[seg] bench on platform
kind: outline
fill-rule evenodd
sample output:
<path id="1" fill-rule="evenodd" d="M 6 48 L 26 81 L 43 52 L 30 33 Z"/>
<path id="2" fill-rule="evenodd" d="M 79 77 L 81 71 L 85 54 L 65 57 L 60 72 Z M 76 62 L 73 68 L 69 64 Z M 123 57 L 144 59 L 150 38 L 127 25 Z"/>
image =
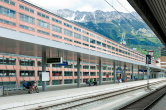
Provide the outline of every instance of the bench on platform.
<path id="1" fill-rule="evenodd" d="M 25 87 L 24 87 L 21 85 L 12 84 L 10 85 L 4 85 L 4 93 L 6 93 L 8 95 L 9 92 L 14 92 L 21 91 L 25 91 L 26 90 Z"/>

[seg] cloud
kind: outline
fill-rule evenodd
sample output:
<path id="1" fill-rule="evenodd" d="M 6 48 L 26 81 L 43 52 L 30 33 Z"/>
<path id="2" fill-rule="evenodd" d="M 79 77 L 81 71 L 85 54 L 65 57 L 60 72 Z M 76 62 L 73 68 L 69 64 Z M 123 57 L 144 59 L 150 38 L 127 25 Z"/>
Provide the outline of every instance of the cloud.
<path id="1" fill-rule="evenodd" d="M 104 1 L 106 0 L 28 0 L 31 1 L 33 3 L 34 3 L 40 6 L 44 7 L 53 11 L 60 9 L 68 9 L 76 11 L 76 10 L 83 11 L 93 11 L 97 10 L 108 11 L 113 11 L 115 10 Z M 107 0 L 110 4 L 114 6 L 117 10 L 123 12 L 127 12 L 117 1 L 117 0 Z M 127 1 L 128 0 L 118 0 L 118 1 L 126 7 L 130 12 L 134 10 Z"/>

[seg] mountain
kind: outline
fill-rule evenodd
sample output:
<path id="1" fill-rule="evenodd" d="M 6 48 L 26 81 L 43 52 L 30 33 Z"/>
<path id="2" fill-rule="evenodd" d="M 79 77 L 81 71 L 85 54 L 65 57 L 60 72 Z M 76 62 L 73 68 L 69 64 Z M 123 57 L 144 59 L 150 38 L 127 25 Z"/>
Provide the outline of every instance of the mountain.
<path id="1" fill-rule="evenodd" d="M 161 45 L 160 41 L 156 38 L 147 38 L 145 39 L 145 37 L 155 37 L 155 35 L 153 33 L 142 19 L 136 12 L 128 13 L 119 12 L 119 13 L 115 11 L 108 12 L 100 11 L 102 10 L 97 10 L 93 12 L 79 11 L 74 11 L 67 9 L 61 9 L 56 11 L 56 14 L 60 16 L 76 23 L 82 26 L 94 31 L 119 43 L 121 42 L 122 38 L 122 34 L 125 33 L 125 39 L 127 43 L 126 46 L 130 48 L 137 48 L 137 52 L 138 51 L 144 54 L 147 54 L 147 52 L 142 51 L 145 50 L 154 50 L 155 52 L 155 56 L 156 58 L 160 56 L 160 52 L 158 48 L 155 47 L 160 47 Z M 126 39 L 128 38 L 136 38 L 134 39 Z M 137 39 L 140 38 L 143 37 L 144 39 Z"/>

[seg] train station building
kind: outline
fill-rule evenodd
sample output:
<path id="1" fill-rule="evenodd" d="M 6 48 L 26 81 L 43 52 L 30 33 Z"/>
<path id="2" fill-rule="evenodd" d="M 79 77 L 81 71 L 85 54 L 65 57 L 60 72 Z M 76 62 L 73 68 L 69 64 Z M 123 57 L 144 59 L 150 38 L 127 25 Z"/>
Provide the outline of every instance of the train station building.
<path id="1" fill-rule="evenodd" d="M 22 84 L 23 80 L 30 81 L 38 81 L 38 85 L 41 86 L 42 85 L 39 79 L 39 74 L 42 70 L 42 55 L 44 51 L 46 57 L 62 57 L 64 62 L 68 62 L 69 65 L 63 66 L 56 64 L 46 64 L 46 69 L 45 71 L 49 72 L 49 81 L 46 82 L 46 85 L 50 85 L 71 84 L 78 83 L 78 79 L 80 79 L 80 83 L 85 83 L 89 79 L 96 78 L 99 82 L 103 81 L 115 82 L 117 76 L 119 75 L 127 81 L 130 81 L 135 79 L 140 80 L 147 78 L 146 56 L 136 51 L 126 47 L 112 40 L 93 31 L 61 17 L 57 15 L 53 12 L 31 3 L 25 0 L 0 0 L 0 85 L 6 85 L 15 84 L 17 85 Z M 153 58 L 150 65 L 150 78 L 155 78 L 164 77 L 164 73 L 165 69 L 160 68 L 156 66 Z"/>

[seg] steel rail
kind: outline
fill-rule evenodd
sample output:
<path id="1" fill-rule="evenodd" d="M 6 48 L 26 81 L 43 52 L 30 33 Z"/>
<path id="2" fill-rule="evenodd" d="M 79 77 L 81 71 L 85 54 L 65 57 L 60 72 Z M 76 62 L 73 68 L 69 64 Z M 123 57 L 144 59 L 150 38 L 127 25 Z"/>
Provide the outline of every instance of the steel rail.
<path id="1" fill-rule="evenodd" d="M 119 90 L 108 92 L 102 93 L 98 95 L 85 97 L 80 99 L 76 99 L 71 101 L 63 102 L 64 103 L 55 104 L 48 106 L 43 106 L 45 107 L 40 106 L 39 108 L 33 110 L 41 110 L 43 109 L 56 107 L 64 105 L 69 105 L 70 103 L 74 103 L 79 101 L 88 100 L 86 99 L 91 99 L 90 101 L 87 101 L 83 103 L 79 104 L 71 105 L 73 106 L 64 107 L 61 109 L 59 110 L 65 109 L 69 109 L 77 107 L 82 105 L 91 103 L 96 101 L 103 100 L 113 97 L 126 93 L 136 90 L 140 89 L 144 87 L 146 87 L 147 84 L 143 84 L 143 85 L 133 87 L 122 89 L 119 91 Z M 155 85 L 159 83 L 164 82 L 163 80 L 161 81 L 156 82 L 149 84 L 151 85 Z M 96 98 L 98 99 L 93 99 L 93 101 L 92 98 Z"/>

